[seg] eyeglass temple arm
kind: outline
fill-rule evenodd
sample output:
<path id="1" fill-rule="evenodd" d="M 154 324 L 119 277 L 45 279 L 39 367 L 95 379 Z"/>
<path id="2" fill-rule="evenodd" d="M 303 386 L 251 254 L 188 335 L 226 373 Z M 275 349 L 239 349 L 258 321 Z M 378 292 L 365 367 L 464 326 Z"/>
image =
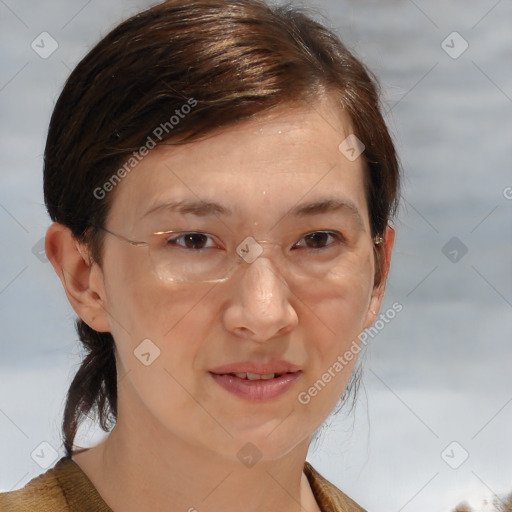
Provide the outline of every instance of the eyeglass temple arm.
<path id="1" fill-rule="evenodd" d="M 96 228 L 106 232 L 114 236 L 119 239 L 128 243 L 133 246 L 139 247 L 148 246 L 147 242 L 142 242 L 134 241 L 117 233 L 115 233 L 106 228 L 102 226 L 92 225 Z"/>

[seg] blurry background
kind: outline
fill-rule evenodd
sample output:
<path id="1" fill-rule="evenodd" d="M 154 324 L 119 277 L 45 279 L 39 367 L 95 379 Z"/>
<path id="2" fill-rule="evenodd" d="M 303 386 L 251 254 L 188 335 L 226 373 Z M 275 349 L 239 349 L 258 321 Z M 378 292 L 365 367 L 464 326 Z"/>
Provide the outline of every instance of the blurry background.
<path id="1" fill-rule="evenodd" d="M 318 7 L 347 45 L 380 77 L 389 122 L 400 153 L 405 176 L 402 208 L 396 224 L 397 240 L 383 313 L 396 301 L 403 305 L 402 311 L 372 338 L 364 354 L 365 382 L 356 410 L 330 419 L 319 443 L 312 445 L 308 459 L 325 476 L 370 511 L 405 512 L 448 512 L 465 499 L 477 510 L 487 510 L 495 497 L 512 491 L 512 250 L 512 2 L 508 0 L 405 0 L 381 1 L 317 0 L 307 4 Z M 44 1 L 0 0 L 0 350 L 0 491 L 21 487 L 63 454 L 59 430 L 65 393 L 79 362 L 79 348 L 73 326 L 74 315 L 51 265 L 46 261 L 41 240 L 49 223 L 42 197 L 42 155 L 50 113 L 68 74 L 86 52 L 118 22 L 153 3 L 140 0 L 48 0 Z M 94 430 L 83 434 L 84 443 L 99 438 Z"/>

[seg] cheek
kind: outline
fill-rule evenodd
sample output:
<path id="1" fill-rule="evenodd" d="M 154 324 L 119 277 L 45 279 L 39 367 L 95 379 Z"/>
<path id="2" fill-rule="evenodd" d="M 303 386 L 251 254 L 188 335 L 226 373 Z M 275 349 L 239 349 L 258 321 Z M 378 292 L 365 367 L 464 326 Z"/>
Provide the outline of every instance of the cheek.
<path id="1" fill-rule="evenodd" d="M 121 375 L 125 375 L 127 379 L 121 381 L 121 386 L 125 386 L 124 397 L 138 397 L 150 410 L 159 411 L 158 415 L 167 422 L 172 420 L 171 413 L 187 417 L 193 414 L 194 402 L 189 397 L 199 395 L 194 370 L 198 352 L 209 331 L 209 316 L 205 309 L 208 305 L 208 295 L 201 300 L 204 295 L 182 286 L 163 286 L 159 281 L 138 280 L 134 278 L 124 284 L 120 292 L 110 298 L 115 305 L 116 327 L 114 335 Z"/>
<path id="2" fill-rule="evenodd" d="M 209 291 L 216 285 L 188 284 L 177 283 L 173 284 L 164 284 L 150 272 L 142 269 L 142 265 L 129 268 L 120 266 L 114 271 L 108 283 L 109 309 L 115 319 L 113 323 L 113 334 L 121 361 L 126 371 L 141 371 L 140 362 L 134 355 L 143 341 L 148 347 L 157 346 L 153 350 L 159 354 L 155 364 L 173 373 L 180 371 L 186 374 L 194 367 L 196 355 L 211 329 L 211 323 L 218 319 L 213 313 L 215 307 L 214 294 Z M 130 279 L 124 279 L 122 275 L 130 275 Z"/>
<path id="3" fill-rule="evenodd" d="M 122 253 L 117 254 L 111 251 L 109 260 L 105 262 L 105 286 L 107 297 L 107 307 L 114 320 L 114 329 L 128 331 L 134 340 L 147 337 L 151 335 L 160 337 L 171 329 L 186 312 L 187 299 L 192 290 L 182 285 L 165 285 L 156 277 L 151 268 L 148 255 L 145 248 L 128 248 L 130 254 Z"/>
<path id="4" fill-rule="evenodd" d="M 338 402 L 349 381 L 354 369 L 360 349 L 359 335 L 363 330 L 372 290 L 373 276 L 367 265 L 362 265 L 360 272 L 347 276 L 343 283 L 336 292 L 328 296 L 319 296 L 311 309 L 315 314 L 309 316 L 309 327 L 307 331 L 309 356 L 311 360 L 311 372 L 298 397 L 302 412 L 312 423 L 328 416 Z"/>
<path id="5" fill-rule="evenodd" d="M 339 277 L 339 285 L 330 289 L 319 289 L 318 293 L 313 292 L 305 302 L 309 302 L 319 321 L 334 340 L 344 340 L 358 334 L 363 330 L 373 290 L 373 261 L 370 255 L 360 255 L 353 271 Z"/>

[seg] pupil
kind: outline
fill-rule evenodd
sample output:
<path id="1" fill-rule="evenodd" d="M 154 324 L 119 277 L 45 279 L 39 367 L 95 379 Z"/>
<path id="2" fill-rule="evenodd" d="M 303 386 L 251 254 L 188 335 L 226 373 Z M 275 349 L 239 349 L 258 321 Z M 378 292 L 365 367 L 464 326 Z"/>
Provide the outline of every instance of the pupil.
<path id="1" fill-rule="evenodd" d="M 315 248 L 326 246 L 325 245 L 325 244 L 328 238 L 328 233 L 320 232 L 318 232 L 308 235 L 307 239 L 313 244 L 309 245 Z"/>
<path id="2" fill-rule="evenodd" d="M 184 238 L 185 244 L 190 248 L 203 248 L 204 243 L 206 240 L 206 236 L 201 234 L 194 233 L 192 234 L 186 235 Z M 197 246 L 201 246 L 202 247 L 197 247 Z"/>

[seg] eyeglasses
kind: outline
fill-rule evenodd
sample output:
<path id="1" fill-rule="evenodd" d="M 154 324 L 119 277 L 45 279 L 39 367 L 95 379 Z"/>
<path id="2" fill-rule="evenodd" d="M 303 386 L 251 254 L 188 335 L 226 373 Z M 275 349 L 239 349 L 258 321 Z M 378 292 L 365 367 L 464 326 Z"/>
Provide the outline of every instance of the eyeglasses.
<path id="1" fill-rule="evenodd" d="M 336 231 L 314 231 L 304 234 L 300 240 L 306 239 L 314 247 L 295 244 L 290 251 L 284 251 L 282 245 L 248 237 L 233 250 L 225 247 L 215 236 L 208 233 L 196 231 L 179 231 L 171 230 L 152 233 L 146 241 L 135 241 L 100 226 L 94 226 L 133 246 L 147 248 L 152 267 L 157 276 L 164 282 L 220 282 L 228 280 L 241 266 L 255 262 L 267 249 L 283 273 L 287 273 L 295 278 L 310 280 L 338 280 L 346 275 L 360 270 L 360 256 L 348 251 L 342 234 Z M 381 236 L 377 236 L 372 240 L 377 247 L 385 241 Z M 215 242 L 216 246 L 208 246 L 209 239 Z M 334 242 L 323 246 L 331 238 Z"/>

